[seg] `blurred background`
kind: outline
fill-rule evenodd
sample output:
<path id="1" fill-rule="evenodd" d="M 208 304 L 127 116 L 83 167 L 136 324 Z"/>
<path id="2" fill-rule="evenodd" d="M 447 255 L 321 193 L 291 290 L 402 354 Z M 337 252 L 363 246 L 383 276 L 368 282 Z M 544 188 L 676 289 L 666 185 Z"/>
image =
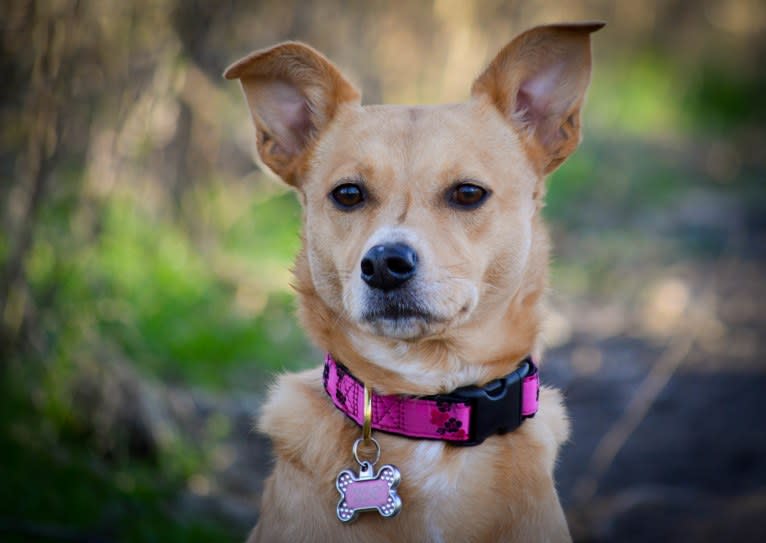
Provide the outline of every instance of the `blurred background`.
<path id="1" fill-rule="evenodd" d="M 263 478 L 270 468 L 269 442 L 250 429 L 272 372 L 313 366 L 322 361 L 295 323 L 289 268 L 298 246 L 300 209 L 293 194 L 262 174 L 254 163 L 252 127 L 238 85 L 221 79 L 223 68 L 249 51 L 286 39 L 305 40 L 328 55 L 363 89 L 366 102 L 417 103 L 463 100 L 478 72 L 514 34 L 538 23 L 603 19 L 609 26 L 593 36 L 594 77 L 584 118 L 585 140 L 580 150 L 551 177 L 547 210 L 555 246 L 544 380 L 564 389 L 575 429 L 556 472 L 560 492 L 576 541 L 766 541 L 766 373 L 764 336 L 766 287 L 766 132 L 766 4 L 758 0 L 609 2 L 605 1 L 329 1 L 2 0 L 0 20 L 0 540 L 98 542 L 147 541 L 241 541 L 256 519 Z"/>

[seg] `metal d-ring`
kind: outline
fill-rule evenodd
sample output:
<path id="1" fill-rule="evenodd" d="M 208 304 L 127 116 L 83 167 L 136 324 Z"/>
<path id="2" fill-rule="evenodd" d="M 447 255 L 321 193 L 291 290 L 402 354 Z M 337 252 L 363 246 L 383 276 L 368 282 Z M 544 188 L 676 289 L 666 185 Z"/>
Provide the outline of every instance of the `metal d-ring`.
<path id="1" fill-rule="evenodd" d="M 353 455 L 358 464 L 361 466 L 366 462 L 374 466 L 380 458 L 381 451 L 380 446 L 376 439 L 371 437 L 366 441 L 362 438 L 356 439 L 353 445 Z M 363 442 L 374 444 L 376 450 L 374 460 L 371 461 L 367 460 L 360 460 L 358 453 L 358 445 Z"/>

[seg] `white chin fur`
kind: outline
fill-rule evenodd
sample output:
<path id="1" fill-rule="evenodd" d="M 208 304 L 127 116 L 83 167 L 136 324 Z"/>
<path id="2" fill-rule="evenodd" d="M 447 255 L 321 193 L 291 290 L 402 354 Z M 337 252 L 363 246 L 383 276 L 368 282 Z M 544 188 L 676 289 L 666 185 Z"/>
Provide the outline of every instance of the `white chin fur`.
<path id="1" fill-rule="evenodd" d="M 446 330 L 460 326 L 470 319 L 478 304 L 479 293 L 477 288 L 467 280 L 453 281 L 449 285 L 442 283 L 422 283 L 416 292 L 419 299 L 428 301 L 423 309 L 433 317 L 428 319 L 416 316 L 399 318 L 377 318 L 371 321 L 364 317 L 366 308 L 364 292 L 365 286 L 352 285 L 343 300 L 347 313 L 358 326 L 367 333 L 386 338 L 408 340 L 424 338 L 442 333 Z"/>

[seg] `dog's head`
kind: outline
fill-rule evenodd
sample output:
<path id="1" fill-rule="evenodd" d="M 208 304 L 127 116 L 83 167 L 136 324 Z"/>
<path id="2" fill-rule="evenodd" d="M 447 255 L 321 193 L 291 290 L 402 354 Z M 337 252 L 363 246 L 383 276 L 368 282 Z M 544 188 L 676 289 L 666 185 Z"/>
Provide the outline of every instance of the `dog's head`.
<path id="1" fill-rule="evenodd" d="M 469 102 L 431 107 L 361 106 L 359 93 L 325 57 L 306 45 L 290 42 L 254 53 L 232 65 L 224 76 L 240 79 L 255 124 L 258 154 L 265 165 L 299 192 L 304 208 L 304 252 L 298 265 L 306 266 L 314 291 L 340 323 L 372 337 L 411 341 L 439 337 L 466 326 L 480 327 L 518 298 L 531 282 L 541 291 L 544 281 L 532 281 L 531 274 L 544 275 L 547 246 L 539 217 L 545 177 L 575 149 L 580 139 L 579 113 L 590 78 L 590 33 L 602 27 L 600 23 L 543 26 L 524 32 L 507 45 L 473 84 Z"/>

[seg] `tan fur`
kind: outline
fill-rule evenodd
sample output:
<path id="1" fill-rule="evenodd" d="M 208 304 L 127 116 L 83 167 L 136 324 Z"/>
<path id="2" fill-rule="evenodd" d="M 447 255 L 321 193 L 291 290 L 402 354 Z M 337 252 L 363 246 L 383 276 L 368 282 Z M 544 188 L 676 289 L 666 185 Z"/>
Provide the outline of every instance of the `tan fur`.
<path id="1" fill-rule="evenodd" d="M 547 282 L 549 243 L 541 215 L 544 177 L 574 150 L 580 139 L 579 114 L 590 76 L 590 35 L 600 24 L 542 26 L 520 35 L 502 51 L 475 83 L 467 103 L 434 107 L 360 106 L 358 93 L 324 57 L 306 45 L 289 43 L 250 55 L 227 70 L 226 77 L 240 78 L 253 116 L 260 159 L 299 192 L 304 208 L 303 248 L 294 265 L 301 321 L 317 345 L 331 353 L 378 393 L 423 395 L 449 391 L 466 384 L 482 384 L 512 371 L 529 352 L 539 357 L 542 301 Z M 538 415 L 510 434 L 488 438 L 481 446 L 463 448 L 378 433 L 383 462 L 400 467 L 403 512 L 392 520 L 365 513 L 351 526 L 342 525 L 334 516 L 338 497 L 334 482 L 339 470 L 352 466 L 351 447 L 361 430 L 334 407 L 322 388 L 321 369 L 280 376 L 262 410 L 259 429 L 271 437 L 277 462 L 265 488 L 260 519 L 250 541 L 569 541 L 569 533 L 552 478 L 558 447 L 568 438 L 569 426 L 559 392 L 543 388 Z M 365 291 L 358 272 L 361 256 L 375 243 L 403 240 L 419 252 L 418 293 L 435 319 L 372 323 L 361 318 Z M 451 185 L 468 180 L 491 190 L 491 196 L 475 211 L 457 210 L 446 203 Z M 339 211 L 327 197 L 334 187 L 349 180 L 364 184 L 369 198 L 357 211 Z"/>

